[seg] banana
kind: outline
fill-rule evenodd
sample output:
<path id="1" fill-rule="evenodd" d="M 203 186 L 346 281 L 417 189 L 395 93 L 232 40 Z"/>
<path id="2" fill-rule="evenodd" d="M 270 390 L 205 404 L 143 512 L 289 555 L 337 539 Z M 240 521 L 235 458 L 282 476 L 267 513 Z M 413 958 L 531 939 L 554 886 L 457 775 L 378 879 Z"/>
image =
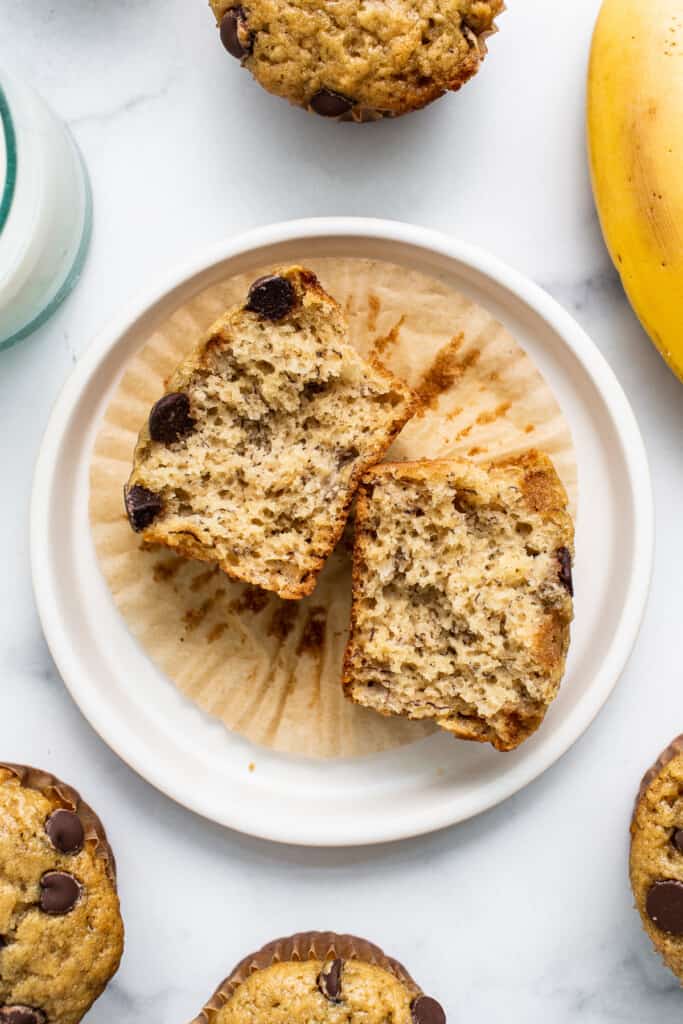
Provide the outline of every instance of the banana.
<path id="1" fill-rule="evenodd" d="M 683 0 L 604 0 L 594 32 L 589 68 L 587 106 L 588 147 L 594 195 L 605 240 L 630 301 L 643 326 L 673 371 L 683 380 Z"/>

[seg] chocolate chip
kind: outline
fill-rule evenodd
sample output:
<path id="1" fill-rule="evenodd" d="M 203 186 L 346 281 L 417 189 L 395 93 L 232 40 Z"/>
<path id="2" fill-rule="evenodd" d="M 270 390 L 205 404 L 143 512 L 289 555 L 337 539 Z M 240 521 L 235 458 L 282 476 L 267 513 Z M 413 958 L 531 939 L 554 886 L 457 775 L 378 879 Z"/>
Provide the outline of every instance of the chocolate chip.
<path id="1" fill-rule="evenodd" d="M 678 852 L 683 853 L 683 829 L 676 829 L 671 837 L 671 841 L 674 847 Z"/>
<path id="2" fill-rule="evenodd" d="M 276 321 L 284 317 L 294 306 L 296 296 L 293 285 L 287 278 L 277 275 L 261 277 L 253 283 L 249 291 L 246 309 L 256 313 L 269 320 Z"/>
<path id="3" fill-rule="evenodd" d="M 354 105 L 353 101 L 342 95 L 326 88 L 323 88 L 314 95 L 310 102 L 310 107 L 312 111 L 321 116 L 333 118 L 340 117 L 350 111 Z"/>
<path id="4" fill-rule="evenodd" d="M 572 560 L 570 551 L 565 547 L 560 547 L 557 551 L 557 557 L 560 565 L 559 574 L 560 581 L 572 597 L 574 596 L 573 580 L 572 575 Z"/>
<path id="5" fill-rule="evenodd" d="M 456 511 L 460 512 L 462 514 L 466 514 L 473 510 L 461 493 L 457 493 L 453 501 L 453 505 Z"/>
<path id="6" fill-rule="evenodd" d="M 336 1003 L 341 1002 L 342 980 L 342 974 L 344 962 L 340 957 L 325 964 L 317 979 L 318 986 L 323 995 L 330 1001 Z"/>
<path id="7" fill-rule="evenodd" d="M 45 1014 L 39 1010 L 25 1006 L 14 1005 L 10 1006 L 0 1007 L 0 1024 L 45 1024 L 46 1020 Z"/>
<path id="8" fill-rule="evenodd" d="M 669 879 L 656 881 L 649 889 L 646 900 L 646 907 L 648 915 L 655 925 L 667 933 L 675 935 L 683 935 L 683 882 Z"/>
<path id="9" fill-rule="evenodd" d="M 220 37 L 225 48 L 235 59 L 241 59 L 251 52 L 253 45 L 253 37 L 248 27 L 247 16 L 243 7 L 237 5 L 226 12 L 222 19 L 220 27 Z"/>
<path id="10" fill-rule="evenodd" d="M 62 853 L 77 853 L 82 849 L 84 840 L 84 831 L 83 826 L 77 814 L 67 809 L 56 809 L 48 818 L 45 823 L 45 830 L 54 847 Z"/>
<path id="11" fill-rule="evenodd" d="M 329 385 L 324 381 L 308 381 L 303 388 L 303 393 L 305 398 L 310 399 L 325 392 Z"/>
<path id="12" fill-rule="evenodd" d="M 81 885 L 70 873 L 59 871 L 52 871 L 42 875 L 41 882 L 40 908 L 46 913 L 52 915 L 62 915 L 71 911 L 76 904 L 81 894 Z"/>
<path id="13" fill-rule="evenodd" d="M 337 468 L 340 469 L 357 459 L 360 453 L 354 445 L 348 448 L 337 450 L 335 457 L 336 459 Z"/>
<path id="14" fill-rule="evenodd" d="M 137 484 L 125 491 L 125 505 L 130 525 L 135 532 L 139 532 L 148 527 L 163 509 L 163 503 L 160 496 L 140 485 Z"/>
<path id="15" fill-rule="evenodd" d="M 412 1021 L 416 1024 L 446 1024 L 446 1016 L 444 1011 L 440 1004 L 432 998 L 427 996 L 421 995 L 414 1000 L 411 1006 Z"/>
<path id="16" fill-rule="evenodd" d="M 0 949 L 6 946 L 7 944 L 7 940 L 5 936 L 1 935 L 0 936 Z"/>
<path id="17" fill-rule="evenodd" d="M 152 440 L 166 444 L 171 444 L 190 433 L 195 425 L 195 421 L 190 414 L 190 402 L 188 396 L 180 391 L 164 395 L 153 407 L 149 417 L 149 430 Z"/>

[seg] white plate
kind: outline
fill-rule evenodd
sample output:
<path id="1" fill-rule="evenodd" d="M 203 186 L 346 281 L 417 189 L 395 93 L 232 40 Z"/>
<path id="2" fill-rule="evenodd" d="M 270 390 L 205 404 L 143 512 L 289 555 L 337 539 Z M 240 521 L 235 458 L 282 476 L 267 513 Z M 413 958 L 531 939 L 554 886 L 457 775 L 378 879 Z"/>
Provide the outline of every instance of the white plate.
<path id="1" fill-rule="evenodd" d="M 293 222 L 264 228 L 217 246 L 175 274 L 110 324 L 81 358 L 54 409 L 37 463 L 32 504 L 31 545 L 34 584 L 40 616 L 53 657 L 77 704 L 105 741 L 131 766 L 164 793 L 204 816 L 257 837 L 308 845 L 369 844 L 421 834 L 466 819 L 506 799 L 554 763 L 586 729 L 613 689 L 634 643 L 646 601 L 652 565 L 653 509 L 647 459 L 634 415 L 610 368 L 581 328 L 542 290 L 487 254 L 434 232 L 393 222 L 342 218 Z M 160 321 L 191 296 L 219 279 L 260 266 L 302 257 L 353 256 L 400 262 L 441 278 L 493 312 L 528 350 L 553 388 L 573 430 L 579 465 L 580 511 L 577 526 L 576 617 L 567 674 L 559 696 L 538 733 L 514 753 L 505 754 L 440 735 L 392 752 L 359 759 L 321 762 L 283 756 L 252 746 L 197 709 L 159 672 L 129 634 L 98 569 L 88 522 L 88 475 L 90 454 L 98 423 L 127 360 Z"/>

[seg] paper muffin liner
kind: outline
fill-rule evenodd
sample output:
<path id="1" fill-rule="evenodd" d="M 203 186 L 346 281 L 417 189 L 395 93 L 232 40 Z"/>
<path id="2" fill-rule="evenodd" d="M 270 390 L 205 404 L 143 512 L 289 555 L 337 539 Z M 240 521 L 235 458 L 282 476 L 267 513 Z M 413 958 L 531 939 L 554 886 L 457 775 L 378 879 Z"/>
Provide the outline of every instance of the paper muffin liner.
<path id="1" fill-rule="evenodd" d="M 352 536 L 350 527 L 328 562 L 312 595 L 298 602 L 284 601 L 257 588 L 233 581 L 207 564 L 186 560 L 164 548 L 146 548 L 130 528 L 123 509 L 122 490 L 130 472 L 137 435 L 172 371 L 211 323 L 235 302 L 243 301 L 251 281 L 272 267 L 259 267 L 214 285 L 191 299 L 160 324 L 130 362 L 115 389 L 95 442 L 91 465 L 90 514 L 95 546 L 105 580 L 128 626 L 144 650 L 189 699 L 249 741 L 284 753 L 319 758 L 362 756 L 403 746 L 436 731 L 431 723 L 381 717 L 344 699 L 341 684 L 342 659 L 348 633 Z M 312 268 L 347 313 L 352 344 L 366 357 L 378 359 L 422 396 L 424 409 L 406 425 L 386 456 L 395 460 L 465 456 L 481 463 L 538 448 L 548 452 L 575 508 L 577 473 L 571 432 L 549 387 L 519 343 L 488 312 L 442 282 L 400 265 L 357 259 L 307 259 L 304 252 L 297 261 Z"/>
<path id="2" fill-rule="evenodd" d="M 504 0 L 500 0 L 492 22 L 489 28 L 478 33 L 472 33 L 482 60 L 488 53 L 488 39 L 497 34 L 500 30 L 495 18 L 496 19 L 507 10 L 507 6 Z"/>
<path id="3" fill-rule="evenodd" d="M 349 935 L 341 935 L 331 932 L 303 932 L 271 942 L 258 951 L 244 958 L 220 984 L 199 1015 L 193 1020 L 191 1024 L 209 1024 L 242 984 L 253 974 L 277 963 L 289 962 L 316 961 L 323 963 L 339 958 L 346 960 L 358 960 L 384 969 L 398 979 L 406 988 L 410 994 L 416 996 L 421 994 L 421 990 L 401 963 L 386 955 L 380 948 L 364 939 Z"/>
<path id="4" fill-rule="evenodd" d="M 14 776 L 24 788 L 36 790 L 61 807 L 77 814 L 83 826 L 85 844 L 94 851 L 96 857 L 103 861 L 108 878 L 116 889 L 116 864 L 113 852 L 109 844 L 103 824 L 90 806 L 84 801 L 76 790 L 49 773 L 32 767 L 10 763 L 0 762 L 0 770 L 4 770 Z"/>
<path id="5" fill-rule="evenodd" d="M 683 755 L 683 733 L 672 741 L 643 776 L 635 802 L 634 807 L 632 820 L 635 819 L 636 812 L 639 805 L 647 790 L 661 772 L 674 758 Z"/>

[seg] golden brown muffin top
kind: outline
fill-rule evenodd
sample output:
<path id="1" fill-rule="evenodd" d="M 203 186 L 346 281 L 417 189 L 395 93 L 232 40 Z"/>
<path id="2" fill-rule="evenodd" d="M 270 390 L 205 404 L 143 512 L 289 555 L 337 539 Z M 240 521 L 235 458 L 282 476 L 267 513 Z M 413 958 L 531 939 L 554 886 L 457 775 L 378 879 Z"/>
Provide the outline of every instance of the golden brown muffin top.
<path id="1" fill-rule="evenodd" d="M 485 37 L 493 31 L 495 17 L 503 8 L 502 0 L 342 0 L 247 0 L 239 6 L 232 0 L 210 0 L 227 49 L 244 63 L 267 90 L 325 116 L 352 116 L 357 120 L 372 119 L 373 112 L 397 114 L 422 107 L 448 90 L 457 89 L 476 72 L 485 52 Z"/>
<path id="2" fill-rule="evenodd" d="M 422 992 L 401 964 L 385 955 L 376 945 L 358 937 L 327 932 L 307 932 L 274 941 L 243 960 L 221 984 L 193 1024 L 312 1024 L 425 1024 L 446 1024 L 445 1014 L 439 1003 Z"/>

